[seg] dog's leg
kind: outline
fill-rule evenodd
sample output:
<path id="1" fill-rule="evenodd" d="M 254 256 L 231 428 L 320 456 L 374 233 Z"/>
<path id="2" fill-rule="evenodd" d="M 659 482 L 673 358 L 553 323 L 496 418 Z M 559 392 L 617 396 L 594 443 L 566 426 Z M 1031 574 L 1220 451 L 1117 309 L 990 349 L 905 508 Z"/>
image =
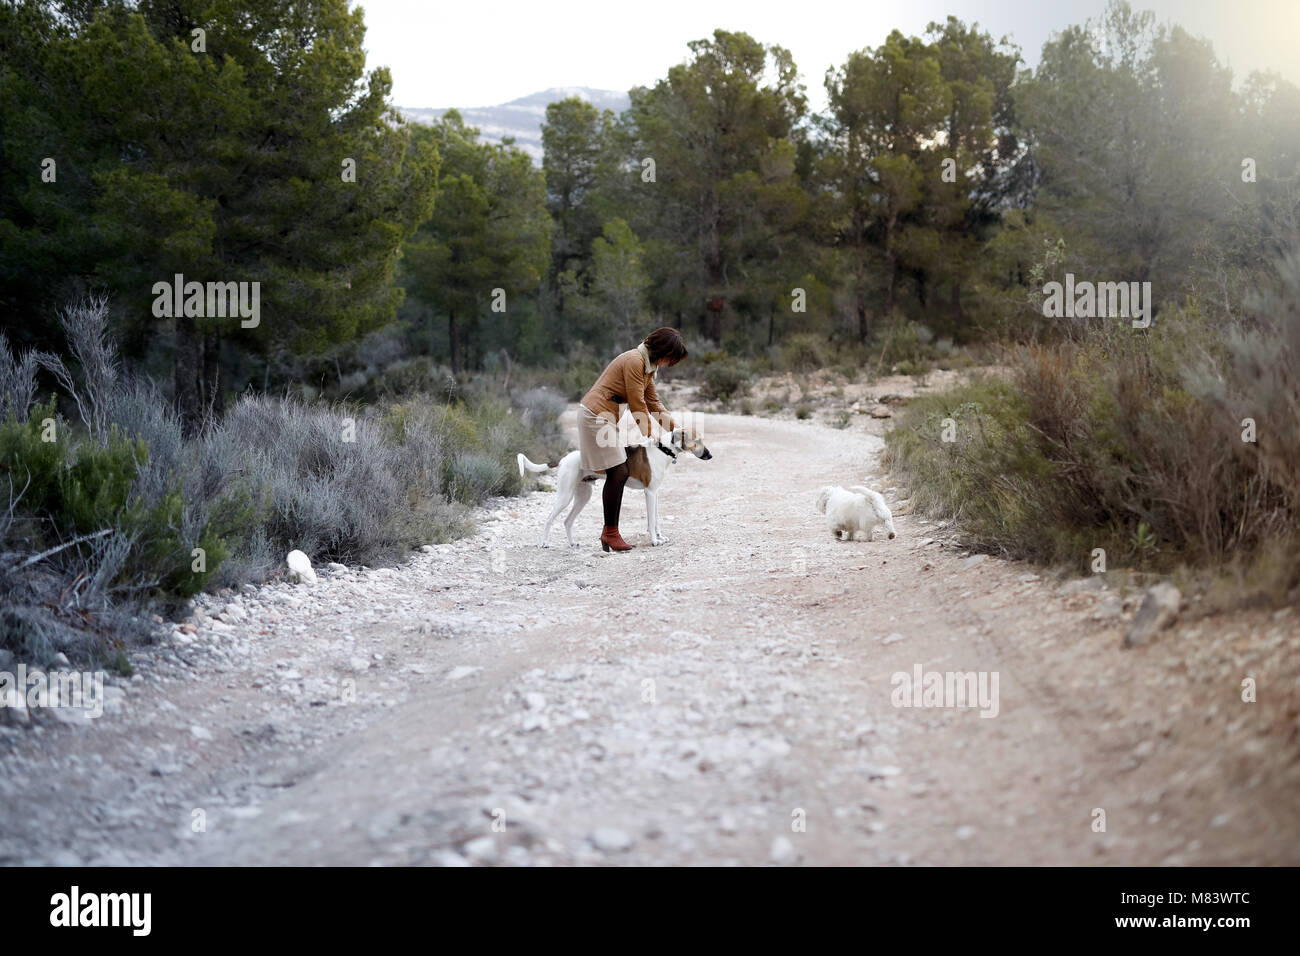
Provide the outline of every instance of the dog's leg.
<path id="1" fill-rule="evenodd" d="M 548 547 L 549 531 L 555 519 L 575 496 L 576 489 L 570 475 L 562 475 L 557 487 L 556 502 L 552 511 L 546 523 L 540 543 L 540 547 Z M 572 477 L 576 477 L 575 473 Z"/>
<path id="2" fill-rule="evenodd" d="M 645 491 L 647 515 L 647 524 L 652 546 L 667 544 L 667 539 L 659 535 L 658 528 L 657 493 L 648 489 Z"/>
<path id="3" fill-rule="evenodd" d="M 578 515 L 587 504 L 591 496 L 593 483 L 589 482 L 579 481 L 573 496 L 575 503 L 563 522 L 569 547 L 576 547 L 572 531 L 574 523 Z"/>

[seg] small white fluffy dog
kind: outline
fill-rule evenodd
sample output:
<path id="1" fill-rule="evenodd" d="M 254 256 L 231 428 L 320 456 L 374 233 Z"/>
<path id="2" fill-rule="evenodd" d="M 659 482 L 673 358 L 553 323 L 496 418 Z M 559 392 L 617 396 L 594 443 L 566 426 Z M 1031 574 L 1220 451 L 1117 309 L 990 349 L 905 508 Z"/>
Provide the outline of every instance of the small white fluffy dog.
<path id="1" fill-rule="evenodd" d="M 883 526 L 887 531 L 889 539 L 893 539 L 896 534 L 891 512 L 881 494 L 862 486 L 852 486 L 848 489 L 840 487 L 825 486 L 818 492 L 817 503 L 818 511 L 826 514 L 831 533 L 838 541 L 842 532 L 847 532 L 847 540 L 853 540 L 857 532 L 863 532 L 869 541 L 876 526 Z"/>

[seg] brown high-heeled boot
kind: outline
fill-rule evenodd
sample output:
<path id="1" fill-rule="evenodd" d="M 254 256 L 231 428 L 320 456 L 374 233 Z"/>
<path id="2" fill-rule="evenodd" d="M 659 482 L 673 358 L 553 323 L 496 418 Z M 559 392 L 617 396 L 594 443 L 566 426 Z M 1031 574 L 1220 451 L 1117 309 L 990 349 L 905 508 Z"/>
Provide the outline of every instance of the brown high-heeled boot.
<path id="1" fill-rule="evenodd" d="M 605 552 L 616 551 L 620 552 L 623 551 L 631 550 L 633 546 L 629 545 L 622 539 L 617 526 L 604 526 L 599 540 L 602 547 Z"/>

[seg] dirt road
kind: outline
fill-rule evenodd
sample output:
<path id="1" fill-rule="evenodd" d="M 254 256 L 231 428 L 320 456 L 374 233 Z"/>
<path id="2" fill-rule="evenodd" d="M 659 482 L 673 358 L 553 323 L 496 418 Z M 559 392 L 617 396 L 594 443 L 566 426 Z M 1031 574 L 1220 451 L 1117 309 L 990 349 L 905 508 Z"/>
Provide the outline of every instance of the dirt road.
<path id="1" fill-rule="evenodd" d="M 146 651 L 103 719 L 70 726 L 41 713 L 0 735 L 0 861 L 11 863 L 170 864 L 1051 864 L 1300 863 L 1297 618 L 1280 611 L 1181 622 L 1144 649 L 1119 649 L 1134 597 L 1046 580 L 1028 566 L 971 557 L 946 542 L 945 530 L 897 508 L 897 539 L 836 543 L 812 505 L 817 487 L 877 475 L 881 439 L 861 429 L 721 415 L 703 417 L 712 460 L 676 463 L 659 506 L 669 545 L 648 548 L 641 494 L 629 491 L 622 526 L 635 551 L 606 557 L 595 548 L 601 520 L 598 495 L 578 521 L 579 549 L 535 547 L 552 498 L 547 492 L 497 502 L 476 537 L 434 548 L 395 570 L 322 569 L 318 585 L 276 585 L 200 605 L 196 633 Z M 996 674 L 996 717 L 975 707 L 897 707 L 893 674 Z M 1242 702 L 1241 681 L 1254 678 L 1259 702 Z"/>

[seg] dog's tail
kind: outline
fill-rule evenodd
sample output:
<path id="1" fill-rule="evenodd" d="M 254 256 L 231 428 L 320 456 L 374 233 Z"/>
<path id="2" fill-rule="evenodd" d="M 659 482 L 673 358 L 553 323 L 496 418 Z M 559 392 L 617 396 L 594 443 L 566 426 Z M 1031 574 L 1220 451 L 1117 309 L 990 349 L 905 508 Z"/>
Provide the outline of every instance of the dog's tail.
<path id="1" fill-rule="evenodd" d="M 891 518 L 892 514 L 881 494 L 864 486 L 850 486 L 848 490 L 865 497 L 875 513 L 882 518 Z"/>
<path id="2" fill-rule="evenodd" d="M 556 463 L 540 464 L 533 462 L 520 452 L 517 456 L 517 463 L 521 477 L 525 476 L 527 471 L 538 474 L 546 472 L 556 467 Z"/>

